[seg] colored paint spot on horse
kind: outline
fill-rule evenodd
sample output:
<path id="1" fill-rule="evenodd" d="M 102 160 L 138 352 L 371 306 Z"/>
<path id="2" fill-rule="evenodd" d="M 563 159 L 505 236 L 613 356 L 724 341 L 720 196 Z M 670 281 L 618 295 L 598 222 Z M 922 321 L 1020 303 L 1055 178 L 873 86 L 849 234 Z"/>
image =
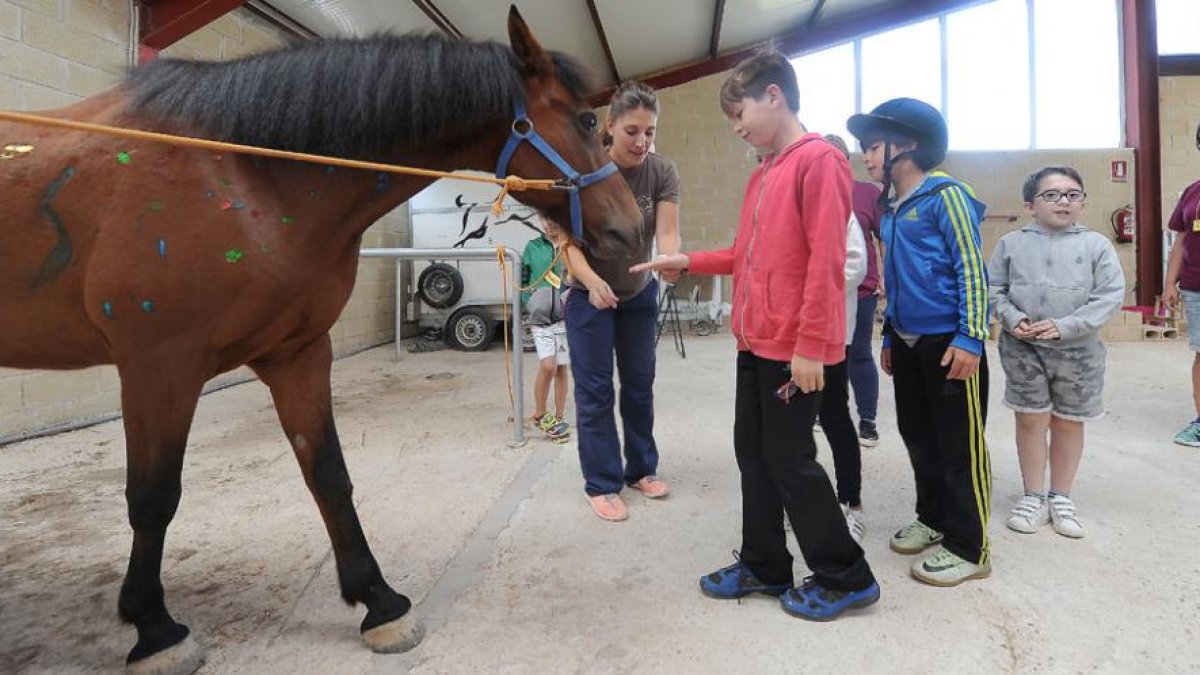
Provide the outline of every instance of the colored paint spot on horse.
<path id="1" fill-rule="evenodd" d="M 228 188 L 233 186 L 233 182 L 227 178 L 223 177 L 219 179 L 219 184 L 223 187 Z"/>
<path id="2" fill-rule="evenodd" d="M 220 209 L 223 211 L 226 211 L 232 208 L 232 202 L 228 200 L 223 200 L 220 205 Z"/>
<path id="3" fill-rule="evenodd" d="M 284 224 L 291 224 L 295 222 L 295 218 L 294 218 L 290 216 L 283 216 L 280 221 Z"/>
<path id="4" fill-rule="evenodd" d="M 141 306 L 142 310 L 146 313 L 154 313 L 155 307 L 153 301 L 149 299 L 146 299 L 141 302 Z"/>
<path id="5" fill-rule="evenodd" d="M 246 206 L 245 202 L 240 200 L 235 200 L 232 204 L 232 208 L 238 210 L 243 210 Z"/>
<path id="6" fill-rule="evenodd" d="M 257 210 L 251 210 L 251 215 L 253 218 L 257 218 L 260 216 L 260 212 Z"/>
<path id="7" fill-rule="evenodd" d="M 335 172 L 336 168 L 337 167 L 331 166 L 326 166 L 324 170 L 326 174 L 331 174 Z"/>
<path id="8" fill-rule="evenodd" d="M 32 288 L 36 288 L 57 278 L 69 265 L 73 256 L 73 247 L 68 230 L 51 204 L 64 186 L 70 181 L 74 174 L 74 167 L 67 166 L 59 176 L 46 187 L 40 203 L 41 212 L 50 222 L 55 231 L 57 242 L 43 263 L 32 283 Z"/>
<path id="9" fill-rule="evenodd" d="M 211 199 L 215 197 L 215 193 L 211 190 L 207 190 L 206 193 L 206 198 Z"/>
<path id="10" fill-rule="evenodd" d="M 237 263 L 243 258 L 244 254 L 240 249 L 231 249 L 225 252 L 225 258 L 228 263 L 233 264 Z"/>
<path id="11" fill-rule="evenodd" d="M 221 161 L 222 159 L 222 155 L 220 154 L 214 154 L 213 157 L 214 161 Z"/>
<path id="12" fill-rule="evenodd" d="M 165 254 L 166 248 L 165 240 L 161 239 L 157 240 L 157 245 L 158 253 L 160 258 L 165 258 Z"/>
<path id="13" fill-rule="evenodd" d="M 117 153 L 116 158 L 118 163 L 124 165 L 130 164 L 132 158 L 129 152 L 122 151 Z"/>
<path id="14" fill-rule="evenodd" d="M 161 212 L 165 210 L 165 204 L 160 200 L 152 200 L 147 203 L 147 209 L 153 212 Z"/>
<path id="15" fill-rule="evenodd" d="M 308 192 L 308 197 L 313 198 L 317 197 L 319 193 L 318 191 L 314 189 L 310 189 Z"/>
<path id="16" fill-rule="evenodd" d="M 113 319 L 115 318 L 112 303 L 106 300 L 102 304 L 102 312 L 106 318 Z"/>
<path id="17" fill-rule="evenodd" d="M 391 175 L 383 172 L 380 172 L 377 177 L 377 182 L 375 188 L 375 193 L 380 194 L 386 192 L 391 186 Z"/>

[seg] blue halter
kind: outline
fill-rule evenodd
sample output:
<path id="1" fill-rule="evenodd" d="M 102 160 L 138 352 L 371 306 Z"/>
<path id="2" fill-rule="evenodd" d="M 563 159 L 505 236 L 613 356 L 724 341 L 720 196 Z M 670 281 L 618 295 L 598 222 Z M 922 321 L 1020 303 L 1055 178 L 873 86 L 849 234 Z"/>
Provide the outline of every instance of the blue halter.
<path id="1" fill-rule="evenodd" d="M 514 118 L 511 134 L 498 159 L 495 174 L 497 178 L 505 178 L 508 165 L 519 145 L 524 141 L 528 141 L 543 156 L 565 175 L 554 188 L 569 191 L 569 198 L 572 236 L 579 245 L 585 245 L 582 226 L 581 205 L 579 191 L 616 173 L 619 168 L 611 161 L 594 171 L 582 175 L 563 159 L 560 154 L 535 131 L 533 123 L 527 116 L 523 101 L 514 99 Z M 526 126 L 527 130 L 523 132 L 517 127 Z"/>

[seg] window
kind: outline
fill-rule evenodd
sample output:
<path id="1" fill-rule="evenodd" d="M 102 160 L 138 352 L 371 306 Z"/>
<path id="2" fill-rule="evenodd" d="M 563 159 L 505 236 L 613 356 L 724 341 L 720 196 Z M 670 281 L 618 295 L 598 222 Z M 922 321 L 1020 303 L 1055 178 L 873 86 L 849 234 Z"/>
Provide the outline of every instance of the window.
<path id="1" fill-rule="evenodd" d="M 923 100 L 940 110 L 942 106 L 941 87 L 941 64 L 942 60 L 939 22 L 935 19 L 887 31 L 861 40 L 861 101 L 863 110 L 868 111 L 884 101 L 901 96 Z"/>
<path id="2" fill-rule="evenodd" d="M 1027 149 L 1031 144 L 1028 27 L 1027 0 L 999 0 L 995 2 L 946 15 L 947 108 L 946 113 L 950 135 L 950 146 L 957 150 L 994 150 Z"/>
<path id="3" fill-rule="evenodd" d="M 1121 140 L 1121 73 L 1117 8 L 1114 0 L 1074 0 L 1067 2 L 1052 0 L 1034 1 L 1035 68 L 1034 89 L 1036 98 L 1035 121 L 1035 148 L 1092 148 L 1119 147 Z M 1070 38 L 1065 37 L 1064 26 L 1070 26 Z"/>
<path id="4" fill-rule="evenodd" d="M 856 111 L 854 43 L 848 43 L 796 58 L 791 61 L 797 75 L 800 97 L 799 117 L 810 131 L 825 134 L 838 134 L 852 147 L 853 139 L 845 128 L 846 119 Z"/>
<path id="5" fill-rule="evenodd" d="M 1159 54 L 1200 54 L 1200 3 L 1195 0 L 1157 0 L 1155 8 L 1157 27 L 1157 42 Z"/>

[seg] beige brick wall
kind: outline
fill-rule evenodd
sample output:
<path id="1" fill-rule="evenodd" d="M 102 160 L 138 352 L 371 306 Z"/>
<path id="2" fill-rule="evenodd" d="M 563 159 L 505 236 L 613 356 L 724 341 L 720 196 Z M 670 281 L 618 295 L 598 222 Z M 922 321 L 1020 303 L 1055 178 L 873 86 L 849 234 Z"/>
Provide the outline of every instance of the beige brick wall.
<path id="1" fill-rule="evenodd" d="M 35 110 L 62 107 L 117 84 L 128 66 L 129 0 L 0 0 L 0 109 Z M 119 410 L 119 381 L 113 366 L 65 372 L 0 369 L 0 442 L 34 432 L 111 416 Z M 336 355 L 342 356 L 392 339 L 394 334 L 394 303 L 396 282 L 393 265 L 389 261 L 363 260 L 355 291 L 341 319 L 331 331 Z M 283 35 L 254 15 L 237 10 L 163 51 L 169 57 L 227 60 L 282 44 Z M 405 246 L 409 242 L 407 210 L 403 206 L 366 231 L 363 246 Z M 211 388 L 250 378 L 249 370 L 241 369 L 214 379 Z"/>
<path id="2" fill-rule="evenodd" d="M 734 236 L 745 181 L 756 163 L 749 146 L 734 135 L 717 104 L 717 92 L 726 75 L 722 73 L 659 91 L 661 110 L 656 150 L 677 163 L 681 179 L 681 226 L 685 250 L 728 246 Z M 1109 180 L 1109 160 L 1126 159 L 1132 171 L 1132 151 L 1124 149 L 1105 150 L 993 152 L 951 153 L 944 166 L 949 173 L 970 183 L 987 206 L 990 217 L 983 226 L 985 256 L 990 254 L 999 237 L 1027 221 L 1020 194 L 1021 184 L 1028 173 L 1049 163 L 1072 165 L 1080 171 L 1090 196 L 1083 221 L 1092 228 L 1111 237 L 1110 212 L 1133 201 L 1132 175 L 1128 183 L 1114 183 Z M 1116 244 L 1127 279 L 1128 299 L 1132 302 L 1133 284 L 1137 274 L 1134 244 Z M 850 158 L 859 179 L 866 179 L 859 154 Z M 678 290 L 686 295 L 692 282 L 685 281 Z M 700 280 L 703 295 L 707 295 L 710 281 Z M 732 286 L 726 283 L 723 290 L 727 300 Z"/>
<path id="3" fill-rule="evenodd" d="M 1177 202 L 1179 193 L 1190 184 L 1200 178 L 1200 153 L 1196 146 L 1196 130 L 1200 120 L 1200 76 L 1160 77 L 1160 121 L 1163 211 L 1163 227 L 1172 213 Z"/>

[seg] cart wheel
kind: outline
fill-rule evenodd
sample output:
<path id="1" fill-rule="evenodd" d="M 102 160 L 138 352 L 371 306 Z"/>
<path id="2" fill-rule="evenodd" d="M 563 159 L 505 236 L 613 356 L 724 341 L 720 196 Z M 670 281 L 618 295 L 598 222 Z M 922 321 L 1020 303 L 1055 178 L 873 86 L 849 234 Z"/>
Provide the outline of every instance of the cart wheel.
<path id="1" fill-rule="evenodd" d="M 494 338 L 495 332 L 494 320 L 483 310 L 471 307 L 465 307 L 455 312 L 448 321 L 444 332 L 446 343 L 451 347 L 466 351 L 483 351 L 489 348 Z"/>
<path id="2" fill-rule="evenodd" d="M 717 326 L 714 320 L 705 318 L 692 321 L 692 330 L 699 336 L 708 336 L 713 334 L 716 330 Z"/>
<path id="3" fill-rule="evenodd" d="M 463 278 L 458 270 L 453 266 L 443 263 L 434 263 L 422 271 L 418 279 L 418 294 L 423 302 L 433 308 L 444 309 L 452 306 L 461 298 L 464 288 Z"/>

